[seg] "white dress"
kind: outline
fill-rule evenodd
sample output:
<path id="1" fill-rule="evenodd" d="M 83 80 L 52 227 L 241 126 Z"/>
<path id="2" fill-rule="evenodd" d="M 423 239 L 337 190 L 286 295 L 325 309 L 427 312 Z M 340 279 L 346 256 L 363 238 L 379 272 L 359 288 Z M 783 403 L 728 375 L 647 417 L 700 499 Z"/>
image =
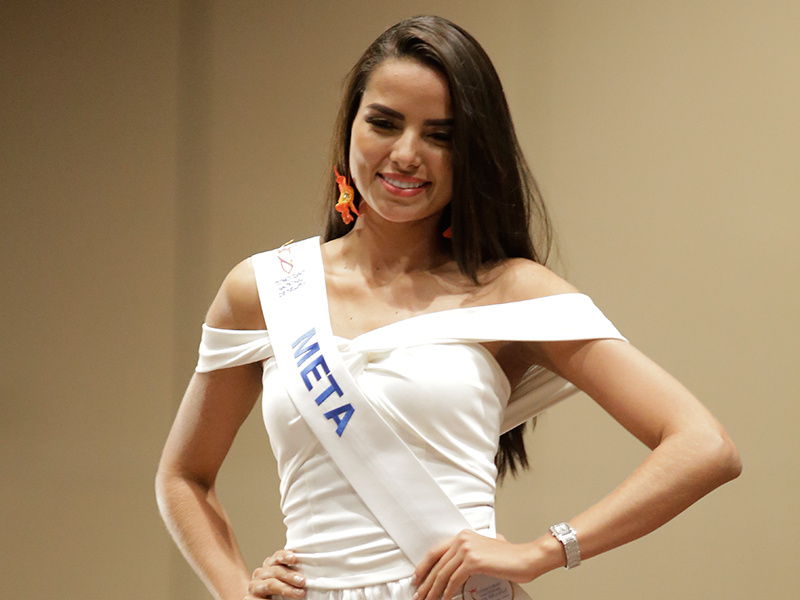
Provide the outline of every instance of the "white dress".
<path id="1" fill-rule="evenodd" d="M 573 339 L 624 338 L 584 294 L 564 294 L 512 303 L 450 310 L 417 316 L 364 333 L 354 339 L 335 338 L 346 366 L 375 409 L 411 449 L 476 531 L 494 531 L 495 458 L 499 435 L 576 391 L 572 385 L 542 368 L 532 368 L 514 390 L 496 360 L 479 342 L 494 340 L 520 340 L 541 341 Z M 263 362 L 263 416 L 280 477 L 281 507 L 287 532 L 286 547 L 295 551 L 307 579 L 308 600 L 365 600 L 380 599 L 409 600 L 414 593 L 409 581 L 414 567 L 351 488 L 300 416 L 282 386 L 267 330 L 225 330 L 204 326 L 197 371 L 204 372 L 256 362 Z"/>

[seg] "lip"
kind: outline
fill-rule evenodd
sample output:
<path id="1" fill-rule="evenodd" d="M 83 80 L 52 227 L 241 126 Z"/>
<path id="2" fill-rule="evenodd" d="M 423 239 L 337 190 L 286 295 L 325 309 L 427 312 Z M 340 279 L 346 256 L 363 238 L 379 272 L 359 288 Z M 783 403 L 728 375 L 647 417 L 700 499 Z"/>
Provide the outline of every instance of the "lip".
<path id="1" fill-rule="evenodd" d="M 379 173 L 380 178 L 388 178 L 397 181 L 407 183 L 412 183 L 419 184 L 426 183 L 426 180 L 421 179 L 411 176 L 397 173 L 389 172 Z"/>
<path id="2" fill-rule="evenodd" d="M 414 196 L 423 192 L 431 185 L 431 182 L 406 175 L 391 173 L 379 173 L 378 176 L 382 184 L 387 191 L 394 195 L 404 197 Z M 416 187 L 407 188 L 396 185 L 393 182 L 404 184 L 416 184 Z"/>

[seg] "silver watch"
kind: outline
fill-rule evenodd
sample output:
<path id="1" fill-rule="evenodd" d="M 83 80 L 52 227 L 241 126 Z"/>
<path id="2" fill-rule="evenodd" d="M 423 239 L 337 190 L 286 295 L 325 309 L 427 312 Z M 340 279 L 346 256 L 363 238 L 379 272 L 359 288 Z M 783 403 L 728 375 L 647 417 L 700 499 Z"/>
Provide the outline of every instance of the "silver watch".
<path id="1" fill-rule="evenodd" d="M 565 567 L 568 569 L 579 566 L 581 561 L 576 531 L 566 522 L 562 522 L 552 526 L 550 530 L 553 536 L 563 544 L 566 555 L 566 563 Z"/>

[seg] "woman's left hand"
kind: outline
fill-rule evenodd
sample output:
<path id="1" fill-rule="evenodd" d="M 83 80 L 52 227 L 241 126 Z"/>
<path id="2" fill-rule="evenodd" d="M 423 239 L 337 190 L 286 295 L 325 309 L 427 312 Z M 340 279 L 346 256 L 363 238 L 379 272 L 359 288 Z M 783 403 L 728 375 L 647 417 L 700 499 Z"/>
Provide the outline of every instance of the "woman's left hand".
<path id="1" fill-rule="evenodd" d="M 463 585 L 472 574 L 479 573 L 520 583 L 529 581 L 533 578 L 527 573 L 531 566 L 526 563 L 522 546 L 510 543 L 500 536 L 496 539 L 489 538 L 470 530 L 463 530 L 455 537 L 432 548 L 416 568 L 414 581 L 419 583 L 414 600 L 437 600 L 441 598 L 448 600 L 460 593 Z"/>

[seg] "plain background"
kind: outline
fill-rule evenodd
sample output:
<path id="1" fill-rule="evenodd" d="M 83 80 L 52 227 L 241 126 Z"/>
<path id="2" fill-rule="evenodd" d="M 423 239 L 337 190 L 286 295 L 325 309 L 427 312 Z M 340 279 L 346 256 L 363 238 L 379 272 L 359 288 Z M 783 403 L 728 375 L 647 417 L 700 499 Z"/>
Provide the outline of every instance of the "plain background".
<path id="1" fill-rule="evenodd" d="M 800 3 L 795 1 L 691 0 L 555 0 L 524 2 L 309 2 L 140 0 L 132 2 L 6 1 L 0 4 L 0 341 L 3 365 L 0 380 L 0 541 L 2 596 L 176 600 L 208 597 L 169 539 L 156 511 L 152 482 L 160 450 L 193 366 L 203 315 L 226 271 L 250 254 L 317 233 L 328 144 L 342 78 L 367 44 L 387 26 L 414 13 L 438 13 L 463 25 L 486 47 L 503 79 L 521 141 L 556 221 L 561 252 L 555 268 L 592 297 L 627 337 L 693 389 L 727 427 L 744 457 L 745 473 L 654 534 L 569 572 L 556 571 L 527 586 L 534 598 L 742 599 L 796 597 L 800 441 L 797 296 L 800 211 Z M 513 541 L 530 540 L 608 492 L 645 457 L 645 449 L 582 395 L 548 412 L 530 438 L 532 471 L 501 489 L 498 528 Z M 257 408 L 244 427 L 221 474 L 220 490 L 251 568 L 283 543 L 275 470 Z"/>

